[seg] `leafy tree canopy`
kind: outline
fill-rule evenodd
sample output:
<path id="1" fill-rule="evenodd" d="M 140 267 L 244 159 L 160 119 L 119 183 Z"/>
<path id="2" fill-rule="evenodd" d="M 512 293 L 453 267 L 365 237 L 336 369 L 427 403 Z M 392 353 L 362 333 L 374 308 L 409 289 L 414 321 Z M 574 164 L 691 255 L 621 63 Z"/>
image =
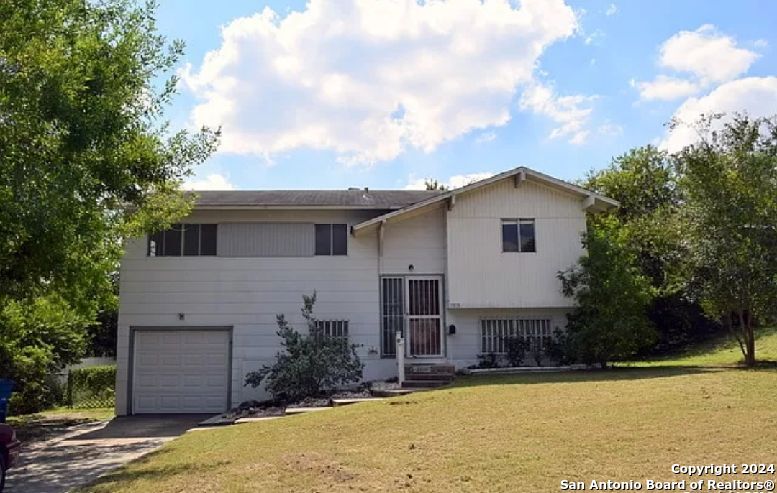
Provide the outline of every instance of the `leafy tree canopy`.
<path id="1" fill-rule="evenodd" d="M 694 270 L 695 284 L 699 286 L 705 309 L 711 314 L 722 319 L 736 331 L 747 365 L 755 365 L 755 345 L 754 326 L 758 323 L 773 320 L 777 314 L 777 120 L 736 115 L 731 121 L 720 126 L 717 122 L 719 114 L 701 119 L 698 124 L 699 142 L 686 148 L 675 157 L 686 199 L 683 215 L 690 247 L 689 259 Z"/>
<path id="2" fill-rule="evenodd" d="M 38 396 L 46 394 L 43 378 L 53 368 L 66 364 L 83 353 L 85 328 L 93 323 L 98 307 L 109 308 L 114 304 L 110 274 L 116 271 L 123 238 L 167 226 L 188 210 L 190 201 L 178 189 L 183 178 L 215 149 L 219 133 L 206 129 L 196 132 L 170 132 L 163 118 L 163 110 L 175 92 L 176 78 L 170 74 L 182 52 L 182 43 L 169 43 L 156 31 L 153 2 L 140 7 L 130 0 L 5 0 L 0 3 L 0 377 L 15 377 L 20 392 Z"/>
<path id="3" fill-rule="evenodd" d="M 175 91 L 176 77 L 163 78 L 182 54 L 182 43 L 169 43 L 156 32 L 153 3 L 140 7 L 127 0 L 8 0 L 0 3 L 0 280 L 0 299 L 19 299 L 57 291 L 69 303 L 84 312 L 92 311 L 100 297 L 111 294 L 108 273 L 115 268 L 122 237 L 169 223 L 188 206 L 178 188 L 181 179 L 215 148 L 217 133 L 206 130 L 197 133 L 179 132 L 170 136 L 161 113 Z"/>

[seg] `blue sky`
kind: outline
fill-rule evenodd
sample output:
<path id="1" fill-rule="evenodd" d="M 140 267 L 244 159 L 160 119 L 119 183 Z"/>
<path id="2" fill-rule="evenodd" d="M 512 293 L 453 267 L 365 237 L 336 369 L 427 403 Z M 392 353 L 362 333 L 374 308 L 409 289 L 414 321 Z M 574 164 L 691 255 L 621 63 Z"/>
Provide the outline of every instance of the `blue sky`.
<path id="1" fill-rule="evenodd" d="M 181 93 L 167 113 L 174 127 L 221 124 L 226 137 L 220 151 L 199 167 L 188 185 L 197 188 L 342 188 L 353 186 L 400 188 L 417 185 L 427 176 L 458 186 L 469 180 L 522 164 L 571 181 L 590 169 L 605 167 L 613 157 L 632 147 L 652 143 L 675 149 L 693 139 L 688 129 L 669 134 L 663 125 L 674 115 L 688 122 L 699 112 L 744 110 L 756 115 L 777 114 L 776 3 L 769 1 L 566 1 L 559 0 L 414 2 L 409 0 L 358 2 L 349 0 L 208 2 L 197 0 L 164 0 L 157 13 L 160 32 L 186 42 Z"/>

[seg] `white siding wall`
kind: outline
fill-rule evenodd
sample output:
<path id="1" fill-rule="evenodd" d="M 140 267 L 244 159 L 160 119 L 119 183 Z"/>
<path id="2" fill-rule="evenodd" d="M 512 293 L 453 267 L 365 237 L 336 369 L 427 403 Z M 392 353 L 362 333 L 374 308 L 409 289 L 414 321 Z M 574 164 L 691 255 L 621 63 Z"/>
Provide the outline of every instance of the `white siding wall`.
<path id="1" fill-rule="evenodd" d="M 585 231 L 585 216 L 580 199 L 532 182 L 525 182 L 515 189 L 512 179 L 507 179 L 458 197 L 454 206 L 447 216 L 448 262 L 448 300 L 452 308 L 514 308 L 567 307 L 572 303 L 561 294 L 557 273 L 575 264 L 583 252 L 580 235 Z M 502 252 L 501 222 L 502 218 L 535 218 L 536 253 Z"/>
<path id="2" fill-rule="evenodd" d="M 284 313 L 291 322 L 301 329 L 301 295 L 318 291 L 315 315 L 322 319 L 348 319 L 351 342 L 363 345 L 359 353 L 366 365 L 365 380 L 384 378 L 396 374 L 395 362 L 369 353 L 370 348 L 379 349 L 377 239 L 373 235 L 361 238 L 349 237 L 348 256 L 321 256 L 289 258 L 157 257 L 147 257 L 145 239 L 129 240 L 121 267 L 119 327 L 118 337 L 117 414 L 127 413 L 127 379 L 129 348 L 129 326 L 233 326 L 232 405 L 248 399 L 264 397 L 263 393 L 243 385 L 245 374 L 272 360 L 279 348 L 275 320 L 276 313 Z M 185 221 L 195 223 L 250 221 L 297 221 L 311 223 L 357 223 L 371 215 L 342 211 L 198 211 Z M 185 321 L 178 320 L 178 313 L 185 313 Z"/>
<path id="3" fill-rule="evenodd" d="M 319 298 L 314 312 L 320 319 L 349 319 L 350 341 L 362 345 L 359 353 L 365 363 L 365 380 L 374 380 L 396 375 L 396 361 L 369 352 L 380 348 L 379 275 L 444 274 L 447 306 L 478 309 L 447 309 L 444 325 L 456 324 L 457 334 L 446 337 L 448 357 L 460 367 L 474 364 L 480 351 L 479 318 L 501 314 L 552 318 L 554 326 L 564 327 L 564 313 L 571 302 L 561 296 L 555 273 L 575 263 L 582 253 L 580 237 L 586 226 L 580 200 L 529 182 L 515 190 L 510 179 L 458 198 L 451 212 L 444 207 L 385 226 L 382 258 L 378 257 L 377 233 L 355 238 L 349 235 L 347 256 L 278 257 L 147 257 L 145 239 L 129 240 L 121 267 L 117 373 L 117 414 L 126 414 L 130 327 L 233 326 L 233 353 L 231 382 L 233 406 L 246 399 L 267 397 L 264 393 L 242 385 L 246 373 L 272 361 L 279 348 L 275 320 L 276 313 L 285 313 L 292 324 L 301 328 L 301 296 L 316 290 Z M 378 212 L 332 211 L 242 211 L 197 211 L 185 221 L 193 223 L 246 222 L 360 223 Z M 536 217 L 537 253 L 501 253 L 501 218 Z"/>
<path id="4" fill-rule="evenodd" d="M 381 274 L 395 274 L 408 275 L 437 274 L 441 275 L 445 273 L 446 253 L 445 213 L 442 207 L 429 212 L 395 223 L 389 223 L 385 226 L 383 242 L 383 254 L 380 264 Z M 411 264 L 415 267 L 412 272 L 408 269 Z"/>

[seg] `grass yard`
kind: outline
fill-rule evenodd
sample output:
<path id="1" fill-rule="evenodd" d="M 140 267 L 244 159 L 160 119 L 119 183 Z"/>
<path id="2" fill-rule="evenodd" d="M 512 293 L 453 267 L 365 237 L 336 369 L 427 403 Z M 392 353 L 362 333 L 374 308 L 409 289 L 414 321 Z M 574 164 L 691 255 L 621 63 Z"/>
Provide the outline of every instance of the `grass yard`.
<path id="1" fill-rule="evenodd" d="M 81 491 L 90 493 L 257 492 L 413 491 L 418 492 L 558 492 L 560 480 L 642 480 L 646 478 L 681 479 L 670 474 L 670 465 L 774 461 L 777 456 L 777 409 L 774 393 L 777 388 L 777 371 L 770 369 L 637 368 L 573 373 L 458 378 L 456 387 L 317 413 L 214 430 L 192 432 Z"/>
<path id="2" fill-rule="evenodd" d="M 742 353 L 734 337 L 727 337 L 722 339 L 703 344 L 680 356 L 669 356 L 641 362 L 628 363 L 627 366 L 637 366 L 641 367 L 650 366 L 654 367 L 661 366 L 704 366 L 737 365 L 743 361 Z M 762 329 L 757 332 L 756 349 L 756 358 L 760 361 L 777 362 L 777 327 Z"/>

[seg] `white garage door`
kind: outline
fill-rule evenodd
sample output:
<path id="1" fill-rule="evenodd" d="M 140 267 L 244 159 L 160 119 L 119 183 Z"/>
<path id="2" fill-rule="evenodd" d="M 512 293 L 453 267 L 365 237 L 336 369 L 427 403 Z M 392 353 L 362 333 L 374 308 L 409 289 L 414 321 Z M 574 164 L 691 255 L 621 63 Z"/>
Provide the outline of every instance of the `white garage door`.
<path id="1" fill-rule="evenodd" d="M 186 330 L 139 330 L 135 332 L 133 367 L 133 388 L 132 395 L 133 413 L 217 413 L 226 410 L 228 400 L 229 332 L 225 330 Z"/>

